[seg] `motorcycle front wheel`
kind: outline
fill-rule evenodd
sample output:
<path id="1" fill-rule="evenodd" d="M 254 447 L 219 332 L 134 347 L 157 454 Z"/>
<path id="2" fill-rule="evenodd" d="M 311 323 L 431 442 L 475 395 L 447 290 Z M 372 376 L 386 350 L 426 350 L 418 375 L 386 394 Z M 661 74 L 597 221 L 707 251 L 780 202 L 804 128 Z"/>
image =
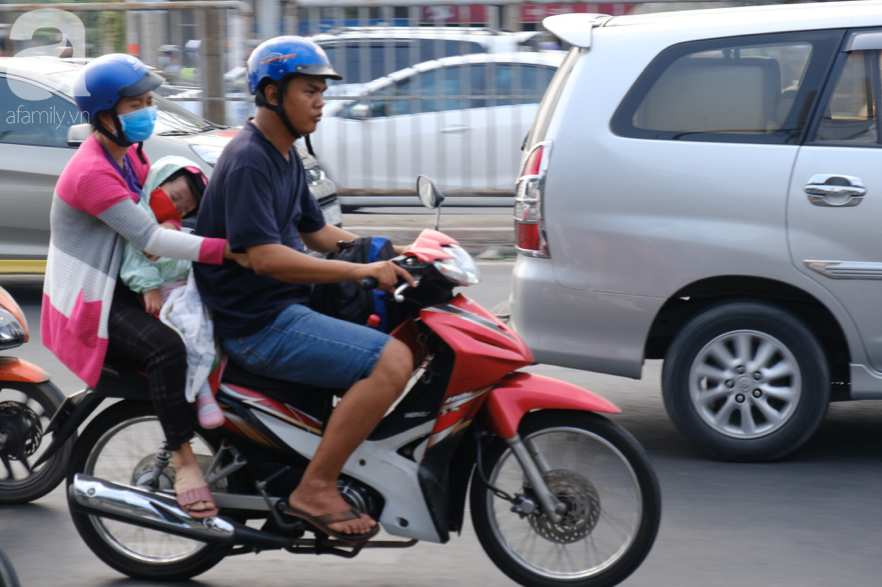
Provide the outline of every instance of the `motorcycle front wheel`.
<path id="1" fill-rule="evenodd" d="M 71 515 L 78 533 L 94 554 L 110 567 L 132 578 L 152 580 L 183 581 L 204 573 L 225 558 L 220 547 L 129 524 L 79 512 L 71 508 Z M 122 401 L 101 412 L 84 431 L 75 447 L 67 482 L 70 487 L 76 474 L 81 473 L 112 482 L 133 486 L 143 485 L 144 480 L 152 476 L 156 456 L 163 446 L 164 435 L 152 404 L 147 402 Z M 198 429 L 191 446 L 205 474 L 217 447 Z M 159 478 L 159 490 L 173 495 L 174 467 L 171 463 Z M 213 487 L 213 492 L 224 491 L 228 487 Z"/>
<path id="2" fill-rule="evenodd" d="M 39 383 L 7 381 L 0 381 L 0 504 L 18 504 L 31 502 L 49 493 L 63 480 L 75 440 L 75 434 L 46 462 L 38 466 L 33 465 L 52 442 L 52 434 L 44 433 L 52 417 L 64 400 L 64 396 L 58 388 L 49 381 Z"/>
<path id="3" fill-rule="evenodd" d="M 473 475 L 470 498 L 473 525 L 484 550 L 497 566 L 514 581 L 527 587 L 606 587 L 619 584 L 639 567 L 653 545 L 660 524 L 661 500 L 659 484 L 643 448 L 627 431 L 607 419 L 592 413 L 550 410 L 531 413 L 523 417 L 518 433 L 529 449 L 539 451 L 544 482 L 555 497 L 567 507 L 557 524 L 544 515 L 540 506 L 529 514 L 496 494 L 483 482 L 478 472 Z M 514 454 L 502 439 L 496 439 L 482 451 L 483 471 L 490 484 L 513 498 L 518 496 L 538 505 L 538 500 Z"/>

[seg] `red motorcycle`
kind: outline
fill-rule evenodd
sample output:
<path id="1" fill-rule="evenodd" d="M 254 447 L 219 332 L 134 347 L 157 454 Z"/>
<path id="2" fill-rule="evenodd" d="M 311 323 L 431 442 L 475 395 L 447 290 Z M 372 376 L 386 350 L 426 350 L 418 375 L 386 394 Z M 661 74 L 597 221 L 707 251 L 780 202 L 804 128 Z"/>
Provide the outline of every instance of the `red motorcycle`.
<path id="1" fill-rule="evenodd" d="M 12 356 L 0 356 L 0 504 L 26 503 L 38 499 L 55 488 L 65 476 L 66 468 L 74 443 L 72 437 L 65 443 L 59 443 L 53 451 L 54 456 L 38 461 L 53 437 L 47 429 L 51 418 L 64 399 L 64 394 L 51 382 L 48 372 L 28 362 Z M 29 340 L 28 324 L 22 310 L 6 290 L 0 286 L 0 353 L 20 346 Z"/>
<path id="2" fill-rule="evenodd" d="M 354 545 L 331 539 L 305 523 L 285 521 L 278 510 L 314 453 L 340 390 L 317 389 L 254 375 L 231 363 L 216 394 L 228 421 L 222 428 L 199 432 L 194 445 L 221 513 L 204 521 L 192 518 L 180 509 L 173 497 L 174 470 L 142 376 L 135 368 L 117 363 L 108 365 L 98 385 L 67 400 L 53 424 L 58 443 L 106 398 L 124 399 L 98 415 L 81 435 L 74 449 L 68 478 L 71 513 L 80 535 L 96 555 L 116 570 L 135 578 L 181 580 L 201 574 L 229 555 L 272 549 L 353 557 L 365 548 L 404 548 L 421 540 L 443 544 L 462 529 L 467 498 L 477 536 L 492 561 L 513 580 L 525 586 L 603 586 L 619 584 L 641 564 L 656 538 L 661 510 L 659 484 L 642 447 L 630 434 L 598 413 L 619 413 L 613 404 L 579 387 L 517 370 L 533 363 L 531 352 L 517 334 L 468 297 L 453 292 L 454 287 L 477 284 L 480 272 L 472 259 L 451 237 L 426 229 L 407 253 L 394 261 L 417 279 L 418 287 L 400 286 L 395 293 L 398 325 L 392 334 L 411 348 L 417 364 L 404 395 L 347 463 L 338 484 L 341 494 L 355 508 L 379 521 L 386 533 L 400 539 L 380 539 Z M 443 198 L 424 178 L 421 192 L 435 208 Z M 259 530 L 245 524 L 256 519 L 264 522 Z"/>

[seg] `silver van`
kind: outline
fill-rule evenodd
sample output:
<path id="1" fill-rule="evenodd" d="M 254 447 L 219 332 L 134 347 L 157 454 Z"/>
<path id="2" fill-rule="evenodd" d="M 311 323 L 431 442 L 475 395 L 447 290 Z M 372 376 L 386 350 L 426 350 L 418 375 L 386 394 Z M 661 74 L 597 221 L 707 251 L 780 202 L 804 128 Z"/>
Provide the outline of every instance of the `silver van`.
<path id="1" fill-rule="evenodd" d="M 645 359 L 663 359 L 662 390 L 669 416 L 684 434 L 712 456 L 732 460 L 772 460 L 795 450 L 815 432 L 830 401 L 882 399 L 882 74 L 882 2 L 837 2 L 831 3 L 707 10 L 637 16 L 561 15 L 546 19 L 544 27 L 573 46 L 547 91 L 525 145 L 515 209 L 518 256 L 513 276 L 512 321 L 540 362 L 640 379 Z"/>

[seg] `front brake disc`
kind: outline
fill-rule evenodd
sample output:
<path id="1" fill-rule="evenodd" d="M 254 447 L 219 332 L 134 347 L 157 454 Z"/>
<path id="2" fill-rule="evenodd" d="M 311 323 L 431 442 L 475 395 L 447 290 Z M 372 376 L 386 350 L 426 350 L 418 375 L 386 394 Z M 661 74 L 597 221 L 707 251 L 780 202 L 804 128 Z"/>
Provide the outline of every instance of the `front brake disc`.
<path id="1" fill-rule="evenodd" d="M 549 491 L 566 507 L 559 523 L 555 523 L 543 513 L 540 508 L 536 514 L 529 517 L 529 523 L 536 532 L 548 541 L 561 544 L 570 544 L 583 539 L 589 535 L 596 525 L 600 517 L 601 509 L 600 499 L 597 490 L 589 480 L 580 474 L 567 470 L 552 470 L 542 475 Z"/>

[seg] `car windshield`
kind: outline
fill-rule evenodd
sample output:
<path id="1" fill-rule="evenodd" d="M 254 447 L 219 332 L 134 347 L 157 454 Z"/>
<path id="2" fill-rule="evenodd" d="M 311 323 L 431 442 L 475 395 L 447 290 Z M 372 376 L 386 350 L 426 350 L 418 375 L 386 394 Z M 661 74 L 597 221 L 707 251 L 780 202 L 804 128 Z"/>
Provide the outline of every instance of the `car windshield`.
<path id="1" fill-rule="evenodd" d="M 173 102 L 154 93 L 154 102 L 158 108 L 158 114 L 154 133 L 160 135 L 192 134 L 214 130 L 218 126 L 186 110 Z"/>
<path id="2" fill-rule="evenodd" d="M 160 135 L 175 135 L 194 134 L 215 129 L 218 126 L 188 111 L 171 101 L 158 95 L 154 92 L 154 102 L 158 108 L 158 114 L 154 133 Z M 60 71 L 46 75 L 47 79 L 58 87 L 60 91 L 68 96 L 73 97 L 73 87 L 80 70 L 76 69 Z"/>

